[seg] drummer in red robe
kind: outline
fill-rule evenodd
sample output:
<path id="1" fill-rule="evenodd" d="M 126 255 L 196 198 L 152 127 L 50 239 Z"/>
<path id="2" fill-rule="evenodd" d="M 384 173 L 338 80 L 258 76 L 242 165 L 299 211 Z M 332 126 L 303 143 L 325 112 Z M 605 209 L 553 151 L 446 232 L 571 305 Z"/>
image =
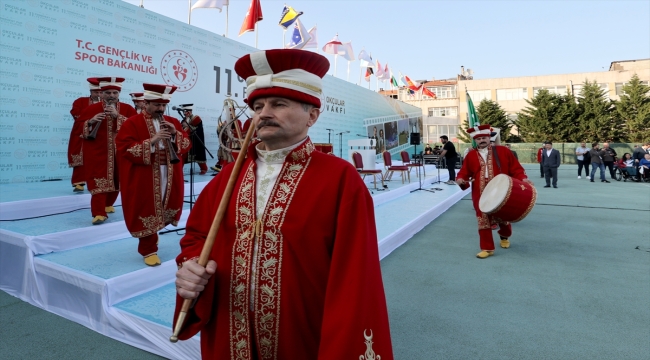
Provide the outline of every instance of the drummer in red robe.
<path id="1" fill-rule="evenodd" d="M 73 102 L 70 112 L 74 122 L 71 131 L 68 146 L 68 165 L 73 168 L 71 180 L 73 188 L 73 192 L 83 192 L 86 183 L 83 171 L 83 153 L 82 149 L 83 141 L 83 122 L 77 121 L 83 110 L 89 106 L 99 102 L 101 93 L 98 78 L 87 78 L 90 90 L 90 97 L 80 97 Z"/>
<path id="2" fill-rule="evenodd" d="M 201 331 L 201 346 L 203 359 L 376 359 L 389 360 L 393 358 L 387 310 L 380 268 L 373 202 L 367 189 L 354 167 L 347 161 L 315 150 L 306 131 L 319 120 L 322 92 L 322 78 L 329 70 L 329 61 L 321 55 L 303 50 L 284 49 L 262 51 L 243 56 L 235 63 L 235 72 L 247 81 L 249 105 L 254 112 L 253 122 L 260 140 L 251 145 L 238 177 L 206 269 L 196 263 L 233 167 L 231 163 L 203 189 L 189 217 L 178 258 L 176 321 L 183 299 L 196 299 L 179 338 L 188 339 Z"/>
<path id="3" fill-rule="evenodd" d="M 162 264 L 157 252 L 158 235 L 157 231 L 170 224 L 177 225 L 182 212 L 184 185 L 182 162 L 172 163 L 171 150 L 175 153 L 178 159 L 190 149 L 190 142 L 179 121 L 172 117 L 164 116 L 165 109 L 177 87 L 167 85 L 143 84 L 144 90 L 143 98 L 144 107 L 142 112 L 126 120 L 117 135 L 116 143 L 119 160 L 120 187 L 122 194 L 122 204 L 126 226 L 133 237 L 139 238 L 138 252 L 143 256 L 146 265 L 155 266 Z"/>
<path id="4" fill-rule="evenodd" d="M 102 94 L 102 101 L 92 105 L 83 110 L 78 121 L 82 122 L 82 127 L 84 139 L 83 146 L 84 173 L 91 196 L 91 203 L 92 225 L 99 225 L 108 219 L 108 213 L 116 212 L 113 206 L 119 193 L 118 172 L 114 140 L 123 122 L 128 118 L 136 114 L 135 109 L 130 105 L 119 102 L 119 96 L 124 78 L 114 77 L 104 77 L 98 78 Z"/>
<path id="5" fill-rule="evenodd" d="M 505 174 L 519 180 L 532 184 L 527 178 L 525 171 L 518 161 L 507 147 L 498 145 L 490 146 L 491 136 L 498 136 L 492 132 L 490 125 L 479 125 L 468 129 L 467 133 L 476 141 L 476 148 L 469 151 L 463 161 L 462 166 L 456 178 L 456 182 L 464 190 L 469 187 L 469 182 L 472 181 L 472 200 L 478 222 L 478 229 L 481 251 L 477 254 L 477 258 L 484 259 L 494 254 L 495 246 L 492 231 L 492 225 L 499 225 L 500 246 L 506 250 L 510 245 L 509 238 L 512 233 L 512 225 L 508 222 L 499 222 L 479 210 L 479 201 L 485 187 L 497 174 Z"/>

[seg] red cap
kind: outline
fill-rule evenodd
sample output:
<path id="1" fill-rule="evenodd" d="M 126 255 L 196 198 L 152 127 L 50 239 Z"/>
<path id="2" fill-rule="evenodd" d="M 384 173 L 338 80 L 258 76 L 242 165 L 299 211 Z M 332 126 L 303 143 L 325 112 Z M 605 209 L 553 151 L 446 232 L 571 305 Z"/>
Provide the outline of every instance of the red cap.
<path id="1" fill-rule="evenodd" d="M 142 92 L 138 93 L 130 93 L 131 99 L 133 101 L 144 101 L 144 93 L 140 93 Z"/>
<path id="2" fill-rule="evenodd" d="M 490 137 L 491 135 L 491 126 L 488 124 L 483 124 L 485 125 L 480 125 L 473 127 L 468 128 L 466 131 L 473 139 L 479 137 L 483 136 L 487 136 Z"/>
<path id="3" fill-rule="evenodd" d="M 88 77 L 87 81 L 89 85 L 90 90 L 100 90 L 99 81 L 97 78 L 93 77 L 89 78 Z"/>
<path id="4" fill-rule="evenodd" d="M 329 69 L 329 61 L 323 56 L 313 52 L 296 49 L 272 49 L 248 54 L 236 61 L 235 68 L 236 73 L 247 81 L 248 98 L 244 101 L 250 105 L 256 98 L 272 96 L 282 97 L 316 106 L 321 108 L 322 84 L 322 79 Z"/>
<path id="5" fill-rule="evenodd" d="M 171 95 L 177 88 L 176 86 L 172 86 L 164 84 L 153 84 L 143 83 L 144 93 L 144 100 L 146 101 L 158 103 L 169 103 L 171 99 Z"/>
<path id="6" fill-rule="evenodd" d="M 119 77 L 101 77 L 96 79 L 99 81 L 100 90 L 104 91 L 107 90 L 116 90 L 121 91 L 122 85 L 123 81 L 124 83 L 125 78 Z"/>

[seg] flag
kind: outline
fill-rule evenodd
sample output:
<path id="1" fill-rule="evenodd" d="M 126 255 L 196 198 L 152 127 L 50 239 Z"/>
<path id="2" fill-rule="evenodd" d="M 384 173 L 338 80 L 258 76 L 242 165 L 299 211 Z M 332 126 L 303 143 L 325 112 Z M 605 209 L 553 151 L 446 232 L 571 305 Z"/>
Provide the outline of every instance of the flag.
<path id="1" fill-rule="evenodd" d="M 432 98 L 435 99 L 437 98 L 436 94 L 432 92 L 427 88 L 424 86 L 422 86 L 422 94 L 424 95 Z"/>
<path id="2" fill-rule="evenodd" d="M 419 91 L 422 85 L 409 79 L 408 76 L 404 76 L 404 78 L 408 88 L 411 89 L 415 91 Z"/>
<path id="3" fill-rule="evenodd" d="M 370 55 L 364 50 L 363 50 L 359 53 L 358 57 L 360 61 L 360 67 L 368 67 L 372 68 L 375 66 L 372 59 L 371 55 Z"/>
<path id="4" fill-rule="evenodd" d="M 344 43 L 342 45 L 342 51 L 343 49 L 345 53 L 344 54 L 340 54 L 347 60 L 350 61 L 354 61 L 355 59 L 351 43 L 351 40 L 350 42 Z"/>
<path id="5" fill-rule="evenodd" d="M 400 81 L 403 87 L 404 86 L 408 86 L 405 76 L 401 74 L 401 71 L 400 73 Z"/>
<path id="6" fill-rule="evenodd" d="M 340 41 L 337 34 L 331 41 L 326 43 L 323 48 L 322 47 L 323 52 L 336 55 L 342 55 L 345 53 L 342 46 L 343 45 Z"/>
<path id="7" fill-rule="evenodd" d="M 468 124 L 470 128 L 475 126 L 479 126 L 480 122 L 471 98 L 468 92 L 466 91 L 467 102 L 468 112 Z M 476 148 L 476 144 L 473 138 L 472 137 L 472 146 Z"/>
<path id="8" fill-rule="evenodd" d="M 369 66 L 369 67 L 366 68 L 365 80 L 368 82 L 370 82 L 371 75 L 373 75 L 373 68 Z"/>
<path id="9" fill-rule="evenodd" d="M 390 71 L 386 63 L 384 70 L 383 75 L 383 76 L 382 80 L 390 80 Z"/>
<path id="10" fill-rule="evenodd" d="M 199 8 L 216 8 L 220 10 L 220 12 L 222 11 L 222 7 L 225 6 L 229 5 L 229 0 L 198 0 L 193 6 L 192 4 L 191 10 L 193 10 Z"/>
<path id="11" fill-rule="evenodd" d="M 303 47 L 303 49 L 310 48 L 318 48 L 317 33 L 317 28 L 318 27 L 314 26 L 308 32 L 310 39 Z"/>
<path id="12" fill-rule="evenodd" d="M 263 20 L 262 10 L 261 7 L 260 0 L 251 0 L 251 3 L 245 17 L 244 21 L 240 30 L 239 37 L 246 32 L 255 30 L 255 26 L 257 22 Z"/>
<path id="13" fill-rule="evenodd" d="M 307 30 L 304 26 L 299 19 L 296 19 L 295 24 L 293 35 L 289 44 L 284 48 L 298 49 L 302 49 L 307 43 L 311 38 Z"/>
<path id="14" fill-rule="evenodd" d="M 399 85 L 397 80 L 391 70 L 390 73 L 390 81 L 392 85 L 393 86 L 399 88 Z"/>
<path id="15" fill-rule="evenodd" d="M 279 24 L 281 27 L 285 29 L 285 30 L 295 22 L 299 16 L 303 14 L 303 12 L 298 12 L 291 7 L 285 5 L 281 15 L 281 18 Z"/>
<path id="16" fill-rule="evenodd" d="M 379 61 L 377 59 L 376 64 L 377 69 L 375 74 L 378 80 L 383 80 L 384 76 L 383 68 L 381 66 Z"/>

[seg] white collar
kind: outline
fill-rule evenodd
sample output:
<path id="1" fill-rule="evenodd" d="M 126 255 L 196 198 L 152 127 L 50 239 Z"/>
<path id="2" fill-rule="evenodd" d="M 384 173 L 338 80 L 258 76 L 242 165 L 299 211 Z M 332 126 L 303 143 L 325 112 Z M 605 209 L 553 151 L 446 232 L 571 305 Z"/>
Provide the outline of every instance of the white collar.
<path id="1" fill-rule="evenodd" d="M 259 148 L 259 146 L 264 144 L 259 144 L 255 148 L 258 156 L 258 160 L 268 164 L 280 164 L 284 162 L 287 155 L 293 150 L 302 144 L 307 138 L 305 138 L 297 143 L 288 147 L 276 150 L 264 150 Z"/>

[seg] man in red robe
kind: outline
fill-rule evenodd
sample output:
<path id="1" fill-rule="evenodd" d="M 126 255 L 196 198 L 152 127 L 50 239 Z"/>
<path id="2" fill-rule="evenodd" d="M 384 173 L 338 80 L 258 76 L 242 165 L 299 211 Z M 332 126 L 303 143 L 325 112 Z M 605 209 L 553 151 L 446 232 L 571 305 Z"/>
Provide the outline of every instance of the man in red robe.
<path id="1" fill-rule="evenodd" d="M 190 140 L 192 144 L 191 150 L 186 154 L 186 158 L 184 159 L 184 163 L 194 162 L 198 163 L 200 170 L 200 175 L 205 175 L 208 169 L 206 162 L 206 150 L 204 136 L 204 132 L 202 120 L 199 116 L 193 114 L 193 104 L 183 104 L 178 107 L 183 111 L 184 118 L 182 122 L 183 129 L 190 135 Z"/>
<path id="2" fill-rule="evenodd" d="M 201 331 L 202 356 L 206 359 L 393 359 L 388 317 L 380 269 L 373 203 L 367 188 L 350 162 L 316 151 L 307 134 L 308 128 L 315 124 L 320 114 L 322 78 L 330 67 L 327 59 L 316 53 L 291 49 L 258 51 L 240 58 L 234 66 L 238 75 L 247 80 L 249 94 L 247 101 L 254 113 L 253 125 L 261 142 L 252 144 L 236 181 L 231 199 L 220 200 L 233 170 L 233 164 L 227 165 L 202 191 L 188 220 L 178 258 L 176 324 L 183 299 L 195 300 L 179 339 L 188 339 Z M 220 201 L 229 202 L 205 269 L 197 261 Z"/>
<path id="3" fill-rule="evenodd" d="M 182 165 L 180 161 L 172 162 L 171 151 L 177 154 L 177 159 L 190 149 L 190 142 L 177 119 L 164 115 L 165 109 L 177 87 L 144 83 L 144 108 L 142 112 L 126 120 L 122 126 L 116 138 L 123 209 L 126 226 L 133 237 L 139 238 L 138 252 L 143 256 L 146 265 L 155 266 L 162 264 L 157 253 L 158 236 L 157 231 L 169 224 L 176 225 L 181 216 L 183 204 L 184 182 Z"/>
<path id="4" fill-rule="evenodd" d="M 490 138 L 492 134 L 490 125 L 480 125 L 468 129 L 467 132 L 476 142 L 477 147 L 469 151 L 464 159 L 461 169 L 458 174 L 456 180 L 463 190 L 469 187 L 469 182 L 472 181 L 472 200 L 478 222 L 478 229 L 481 251 L 477 254 L 477 258 L 484 259 L 493 255 L 495 249 L 492 231 L 492 225 L 499 225 L 500 246 L 506 250 L 510 245 L 509 238 L 512 233 L 512 225 L 508 222 L 499 222 L 488 215 L 480 211 L 479 206 L 480 197 L 487 184 L 498 174 L 504 174 L 531 184 L 527 177 L 523 168 L 508 148 L 500 145 L 490 146 Z"/>
<path id="5" fill-rule="evenodd" d="M 80 97 L 73 102 L 70 112 L 74 122 L 71 131 L 68 146 L 68 160 L 69 166 L 73 168 L 71 180 L 73 188 L 73 192 L 83 192 L 86 183 L 83 171 L 83 153 L 82 149 L 83 141 L 83 122 L 77 121 L 83 110 L 89 106 L 99 102 L 101 93 L 98 78 L 87 78 L 90 90 L 90 97 Z"/>
<path id="6" fill-rule="evenodd" d="M 89 191 L 91 192 L 91 203 L 92 225 L 102 224 L 108 218 L 108 214 L 115 211 L 113 205 L 119 193 L 118 172 L 115 148 L 115 137 L 123 122 L 128 118 L 136 114 L 135 109 L 127 104 L 119 102 L 119 96 L 124 78 L 112 77 L 98 78 L 102 94 L 102 102 L 94 104 L 86 108 L 81 114 L 78 121 L 82 122 L 82 127 L 84 139 L 83 146 L 84 171 Z"/>
<path id="7" fill-rule="evenodd" d="M 144 97 L 144 93 L 139 92 L 137 93 L 130 93 L 131 99 L 134 105 L 135 111 L 136 109 L 137 114 L 141 114 L 144 109 L 145 103 Z"/>

